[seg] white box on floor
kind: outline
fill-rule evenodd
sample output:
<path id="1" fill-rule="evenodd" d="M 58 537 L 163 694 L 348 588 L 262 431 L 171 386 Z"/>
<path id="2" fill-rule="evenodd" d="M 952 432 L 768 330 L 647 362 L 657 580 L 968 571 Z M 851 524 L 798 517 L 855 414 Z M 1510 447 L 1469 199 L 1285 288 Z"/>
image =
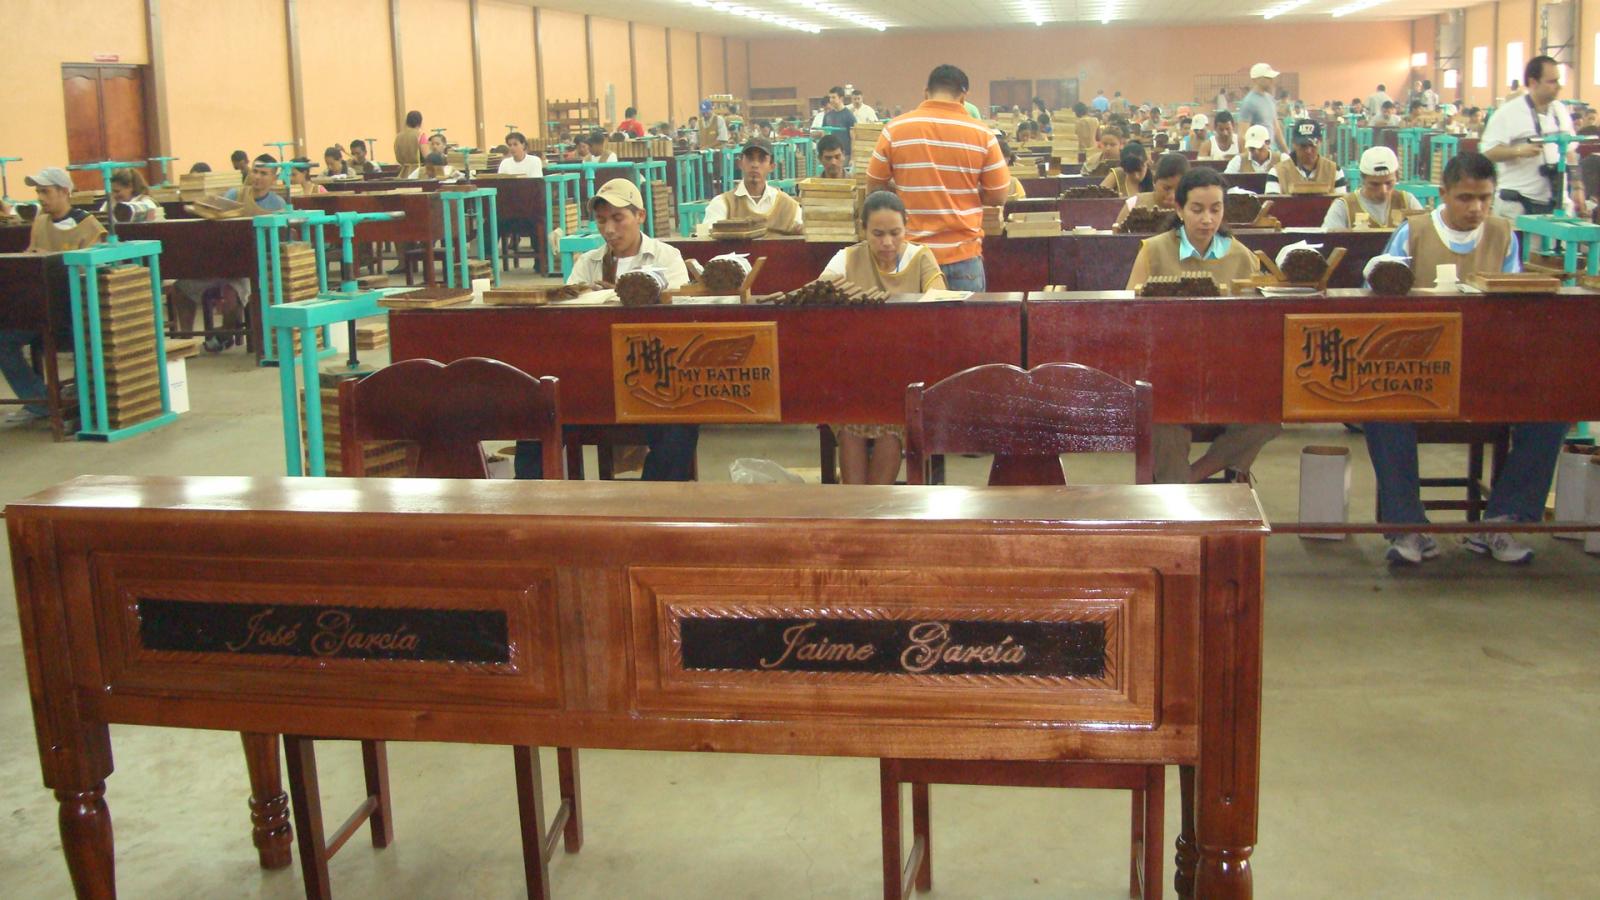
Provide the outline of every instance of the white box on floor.
<path id="1" fill-rule="evenodd" d="M 1302 449 L 1299 488 L 1299 520 L 1303 523 L 1345 523 L 1349 521 L 1349 503 L 1350 473 L 1348 448 L 1332 446 L 1307 446 Z M 1343 540 L 1348 536 L 1342 533 L 1315 533 L 1299 535 L 1304 538 Z"/>
<path id="2" fill-rule="evenodd" d="M 1593 448 L 1574 445 L 1564 445 L 1558 459 L 1555 483 L 1555 502 L 1553 514 L 1556 521 L 1567 522 L 1584 521 L 1586 513 L 1586 495 L 1588 491 L 1588 471 L 1592 453 L 1580 451 L 1592 451 Z M 1554 537 L 1573 540 L 1584 540 L 1585 534 L 1581 532 L 1557 533 Z"/>
<path id="3" fill-rule="evenodd" d="M 186 358 L 170 359 L 167 364 L 167 373 L 171 411 L 175 413 L 187 413 L 190 409 L 190 400 L 187 373 Z"/>
<path id="4" fill-rule="evenodd" d="M 342 355 L 348 356 L 349 346 L 349 328 L 347 322 L 337 322 L 328 326 L 328 343 Z"/>
<path id="5" fill-rule="evenodd" d="M 1586 509 L 1585 522 L 1592 524 L 1600 524 L 1600 455 L 1590 457 L 1590 462 L 1587 468 Z M 1600 532 L 1588 532 L 1584 544 L 1584 550 L 1589 553 L 1600 554 Z"/>

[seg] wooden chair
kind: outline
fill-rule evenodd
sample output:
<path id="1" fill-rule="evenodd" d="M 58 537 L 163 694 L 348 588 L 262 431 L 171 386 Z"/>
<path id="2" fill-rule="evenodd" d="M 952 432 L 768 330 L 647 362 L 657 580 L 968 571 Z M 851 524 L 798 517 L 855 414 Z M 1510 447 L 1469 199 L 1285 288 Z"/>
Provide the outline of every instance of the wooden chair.
<path id="1" fill-rule="evenodd" d="M 562 449 L 557 378 L 535 378 L 503 362 L 471 357 L 446 365 L 430 360 L 407 360 L 340 385 L 339 404 L 343 472 L 358 477 L 365 474 L 363 444 L 373 441 L 407 441 L 407 473 L 417 477 L 458 478 L 488 477 L 479 441 L 500 438 L 540 440 L 544 477 L 562 478 Z M 314 753 L 314 738 L 287 734 L 283 738 L 307 897 L 330 898 L 328 861 L 364 822 L 370 822 L 373 846 L 383 848 L 393 839 L 385 747 L 382 741 L 361 741 L 368 797 L 330 839 L 324 839 Z M 513 749 L 527 888 L 531 898 L 549 897 L 548 863 L 560 835 L 568 853 L 578 852 L 583 841 L 577 751 L 558 747 L 560 805 L 546 832 L 538 749 L 521 745 Z"/>
<path id="2" fill-rule="evenodd" d="M 927 483 L 927 460 L 935 453 L 994 453 L 990 485 L 1065 484 L 1060 454 L 1082 452 L 1133 451 L 1137 483 L 1153 482 L 1152 389 L 1148 382 L 1125 383 L 1093 368 L 1058 362 L 1024 370 L 1004 363 L 969 368 L 929 387 L 919 383 L 908 386 L 906 401 L 908 483 Z M 932 888 L 929 784 L 1118 789 L 1131 791 L 1130 897 L 1161 897 L 1165 773 L 1162 765 L 1111 763 L 885 759 L 880 761 L 884 897 L 893 900 Z M 913 847 L 902 865 L 901 783 L 912 784 Z"/>
<path id="3" fill-rule="evenodd" d="M 1487 501 L 1493 481 L 1499 477 L 1510 446 L 1510 427 L 1502 424 L 1436 422 L 1417 424 L 1417 444 L 1465 444 L 1468 449 L 1467 471 L 1465 477 L 1419 477 L 1419 487 L 1465 488 L 1465 499 L 1437 499 L 1423 500 L 1424 510 L 1453 510 L 1465 512 L 1467 521 L 1480 521 L 1487 506 Z M 1491 452 L 1488 469 L 1489 481 L 1485 480 L 1485 449 Z"/>

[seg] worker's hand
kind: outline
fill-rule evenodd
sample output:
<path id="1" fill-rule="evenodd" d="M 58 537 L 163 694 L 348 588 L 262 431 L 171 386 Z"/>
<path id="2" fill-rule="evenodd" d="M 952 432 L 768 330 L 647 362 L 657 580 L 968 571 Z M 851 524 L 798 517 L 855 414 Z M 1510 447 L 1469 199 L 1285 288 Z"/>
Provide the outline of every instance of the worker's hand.
<path id="1" fill-rule="evenodd" d="M 1522 158 L 1531 158 L 1543 155 L 1544 149 L 1542 145 L 1530 143 L 1519 146 L 1518 156 Z"/>

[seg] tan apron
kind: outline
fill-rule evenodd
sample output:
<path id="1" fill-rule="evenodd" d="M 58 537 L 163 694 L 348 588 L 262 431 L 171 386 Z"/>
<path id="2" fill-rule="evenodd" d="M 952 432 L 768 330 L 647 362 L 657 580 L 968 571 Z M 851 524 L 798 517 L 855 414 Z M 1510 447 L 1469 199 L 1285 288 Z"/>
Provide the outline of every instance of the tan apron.
<path id="1" fill-rule="evenodd" d="M 1373 222 L 1364 205 L 1359 202 L 1359 192 L 1352 192 L 1342 196 L 1338 202 L 1343 202 L 1346 206 L 1347 218 L 1351 228 L 1395 228 L 1405 221 L 1408 212 L 1415 212 L 1409 207 L 1410 194 L 1397 189 L 1391 193 L 1387 219 L 1383 222 Z"/>
<path id="2" fill-rule="evenodd" d="M 918 294 L 943 287 L 943 275 L 932 255 L 926 248 L 919 247 L 903 271 L 892 273 L 885 273 L 877 266 L 869 246 L 864 241 L 845 250 L 845 280 L 866 290 L 880 289 L 890 294 Z"/>
<path id="3" fill-rule="evenodd" d="M 393 149 L 395 161 L 401 167 L 397 177 L 406 178 L 420 165 L 421 157 L 420 139 L 421 134 L 419 129 L 407 128 L 398 133 L 394 140 Z"/>
<path id="4" fill-rule="evenodd" d="M 1235 280 L 1245 279 L 1258 275 L 1259 265 L 1253 253 L 1235 237 L 1225 257 L 1216 260 L 1195 258 L 1179 259 L 1179 235 L 1175 228 L 1143 241 L 1141 252 L 1149 254 L 1149 273 L 1152 277 L 1178 275 L 1192 271 L 1204 271 L 1212 275 L 1226 294 Z"/>
<path id="5" fill-rule="evenodd" d="M 41 209 L 32 224 L 28 252 L 51 253 L 82 249 L 99 243 L 106 231 L 94 216 L 85 217 L 70 229 L 56 228 L 50 216 Z"/>
<path id="6" fill-rule="evenodd" d="M 1326 156 L 1321 156 L 1312 177 L 1308 178 L 1303 174 L 1291 157 L 1283 159 L 1276 168 L 1276 173 L 1281 192 L 1285 195 L 1308 192 L 1308 186 L 1316 188 L 1316 193 L 1330 194 L 1334 191 L 1339 171 L 1338 167 Z"/>
<path id="7" fill-rule="evenodd" d="M 753 219 L 765 221 L 769 232 L 788 235 L 801 233 L 802 229 L 796 221 L 800 208 L 795 199 L 769 185 L 768 190 L 776 192 L 776 198 L 769 214 L 757 213 L 747 198 L 739 195 L 734 191 L 729 191 L 722 195 L 728 211 L 727 219 L 734 220 Z"/>
<path id="8" fill-rule="evenodd" d="M 1511 239 L 1512 225 L 1511 220 L 1497 216 L 1489 216 L 1485 221 L 1482 235 L 1471 254 L 1458 254 L 1450 250 L 1439 235 L 1431 214 L 1412 216 L 1407 249 L 1411 257 L 1415 288 L 1430 288 L 1435 285 L 1436 267 L 1441 264 L 1453 264 L 1457 266 L 1458 279 L 1464 280 L 1475 273 L 1501 273 Z"/>

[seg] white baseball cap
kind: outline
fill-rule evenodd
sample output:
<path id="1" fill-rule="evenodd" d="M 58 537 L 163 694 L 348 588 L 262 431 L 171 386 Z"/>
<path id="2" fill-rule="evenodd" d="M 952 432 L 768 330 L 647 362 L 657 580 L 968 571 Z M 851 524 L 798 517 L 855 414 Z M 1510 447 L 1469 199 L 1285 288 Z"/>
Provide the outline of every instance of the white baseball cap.
<path id="1" fill-rule="evenodd" d="M 1209 117 L 1202 113 L 1192 116 L 1192 128 L 1200 129 L 1208 127 L 1210 123 Z"/>
<path id="2" fill-rule="evenodd" d="M 48 167 L 37 173 L 25 177 L 25 183 L 31 187 L 51 187 L 64 188 L 70 190 L 74 187 L 72 179 L 65 169 L 58 167 Z"/>
<path id="3" fill-rule="evenodd" d="M 1373 146 L 1363 152 L 1360 158 L 1359 167 L 1361 173 L 1368 176 L 1391 175 L 1399 175 L 1399 163 L 1396 153 L 1390 148 L 1386 146 Z"/>
<path id="4" fill-rule="evenodd" d="M 1253 65 L 1250 71 L 1250 78 L 1254 79 L 1259 78 L 1275 78 L 1279 77 L 1279 72 L 1266 63 L 1262 62 Z"/>
<path id="5" fill-rule="evenodd" d="M 1257 149 L 1268 145 L 1271 141 L 1271 134 L 1266 127 L 1259 125 L 1252 125 L 1246 131 L 1244 137 L 1245 146 L 1249 149 Z"/>

